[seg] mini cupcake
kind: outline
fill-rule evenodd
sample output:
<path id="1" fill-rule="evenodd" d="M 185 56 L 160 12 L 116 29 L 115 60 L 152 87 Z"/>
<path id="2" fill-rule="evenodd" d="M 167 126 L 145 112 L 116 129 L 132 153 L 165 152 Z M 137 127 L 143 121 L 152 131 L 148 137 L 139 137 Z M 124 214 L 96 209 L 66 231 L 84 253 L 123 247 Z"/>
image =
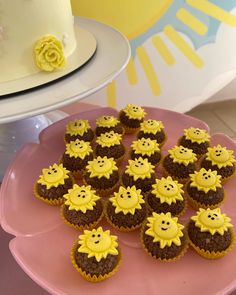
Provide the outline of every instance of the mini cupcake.
<path id="1" fill-rule="evenodd" d="M 61 163 L 62 161 L 63 166 L 72 172 L 75 177 L 79 177 L 82 176 L 84 170 L 89 161 L 93 159 L 93 151 L 89 142 L 86 142 L 82 140 L 76 139 L 75 141 L 71 141 L 67 144 L 66 145 L 66 149 L 62 156 Z"/>
<path id="2" fill-rule="evenodd" d="M 128 164 L 126 167 L 126 169 L 122 175 L 122 182 L 125 187 L 129 187 L 136 186 L 137 189 L 141 189 L 142 193 L 145 193 L 151 190 L 152 186 L 155 182 L 155 177 L 154 166 L 146 159 L 139 157 L 139 158 L 132 160 L 128 160 Z"/>
<path id="3" fill-rule="evenodd" d="M 114 195 L 107 201 L 106 205 L 105 214 L 108 221 L 111 225 L 120 230 L 127 231 L 135 230 L 140 227 L 146 217 L 147 212 L 145 202 L 142 194 L 140 189 L 138 189 L 134 186 L 125 188 L 120 185 L 119 191 L 114 193 Z"/>
<path id="4" fill-rule="evenodd" d="M 198 156 L 196 157 L 200 157 L 205 154 L 206 154 L 208 148 L 210 144 L 210 136 L 206 130 L 197 128 L 191 127 L 192 128 L 184 129 L 184 134 L 179 140 L 179 145 L 186 147 L 193 150 L 193 152 Z"/>
<path id="5" fill-rule="evenodd" d="M 143 108 L 140 107 L 132 104 L 128 104 L 125 108 L 120 111 L 119 115 L 119 119 L 123 126 L 125 130 L 125 133 L 134 133 L 140 129 L 140 125 L 143 121 L 146 114 Z"/>
<path id="6" fill-rule="evenodd" d="M 97 156 L 99 157 L 97 157 L 91 161 L 89 161 L 84 174 L 84 183 L 87 185 L 91 185 L 92 188 L 95 189 L 100 196 L 105 196 L 112 193 L 116 188 L 119 184 L 119 179 L 118 168 L 117 168 L 115 160 L 113 158 L 103 157 Z"/>
<path id="7" fill-rule="evenodd" d="M 71 251 L 71 261 L 76 270 L 81 274 L 83 278 L 89 281 L 93 282 L 97 282 L 106 279 L 115 274 L 119 267 L 121 260 L 121 253 L 119 247 L 118 248 L 117 236 L 111 235 L 109 230 L 104 231 L 101 226 L 98 229 L 84 230 L 83 234 L 79 236 L 79 239 L 75 242 Z"/>
<path id="8" fill-rule="evenodd" d="M 161 154 L 160 150 L 159 145 L 156 141 L 157 140 L 152 140 L 149 138 L 142 138 L 135 141 L 131 144 L 131 152 L 130 156 L 133 160 L 140 157 L 148 159 L 148 160 L 152 165 L 157 166 L 160 162 L 161 158 Z"/>
<path id="9" fill-rule="evenodd" d="M 188 225 L 188 234 L 190 241 L 190 245 L 195 249 L 197 253 L 206 258 L 210 259 L 214 259 L 222 257 L 228 252 L 232 249 L 234 243 L 235 237 L 234 239 L 233 225 L 230 223 L 231 219 L 224 214 L 222 214 L 220 208 L 214 209 L 206 209 L 200 208 L 196 215 L 192 217 Z"/>
<path id="10" fill-rule="evenodd" d="M 154 212 L 151 217 L 148 217 L 146 222 L 143 226 L 141 233 L 141 240 L 145 251 L 154 258 L 158 259 L 162 261 L 173 261 L 178 259 L 183 256 L 187 249 L 188 245 L 188 241 L 187 234 L 182 224 L 178 223 L 178 217 L 171 217 L 171 214 L 169 212 L 165 214 L 163 213 L 158 214 Z"/>
<path id="11" fill-rule="evenodd" d="M 144 137 L 145 138 L 149 138 L 153 140 L 156 140 L 159 145 L 162 146 L 165 142 L 167 140 L 167 136 L 165 132 L 163 122 L 161 121 L 150 119 L 143 121 L 140 125 L 140 130 L 137 135 L 137 138 L 140 139 Z"/>
<path id="12" fill-rule="evenodd" d="M 210 208 L 212 209 L 218 207 L 222 203 L 225 198 L 225 192 L 223 187 L 221 184 L 221 176 L 217 174 L 217 172 L 210 169 L 206 170 L 205 168 L 202 168 L 198 171 L 196 171 L 192 174 L 190 174 L 190 179 L 186 186 L 186 191 L 188 198 L 189 202 L 194 209 L 197 210 L 200 208 Z"/>
<path id="13" fill-rule="evenodd" d="M 234 155 L 234 151 L 221 146 L 219 143 L 217 146 L 210 147 L 209 146 L 208 151 L 201 161 L 200 166 L 206 169 L 216 170 L 218 174 L 222 176 L 222 183 L 224 183 L 232 177 L 235 173 L 235 163 L 236 161 Z"/>
<path id="14" fill-rule="evenodd" d="M 163 159 L 163 163 L 162 164 L 164 169 L 164 173 L 166 176 L 168 175 L 172 176 L 173 179 L 178 180 L 178 181 L 183 183 L 187 181 L 189 177 L 189 175 L 193 173 L 196 169 L 197 156 L 196 155 L 191 149 L 186 148 L 182 146 L 174 146 L 173 148 L 168 151 L 168 155 Z"/>
<path id="15" fill-rule="evenodd" d="M 151 212 L 161 213 L 165 213 L 170 212 L 172 216 L 178 216 L 184 213 L 186 205 L 184 196 L 183 185 L 174 180 L 169 176 L 166 178 L 162 177 L 161 179 L 156 179 L 156 183 L 152 185 L 152 189 L 147 196 L 147 201 L 148 207 Z"/>
<path id="16" fill-rule="evenodd" d="M 102 219 L 103 213 L 103 205 L 100 196 L 96 195 L 96 191 L 91 189 L 91 186 L 79 186 L 76 184 L 74 184 L 73 188 L 68 190 L 68 193 L 64 195 L 65 202 L 61 208 L 61 215 L 65 223 L 70 226 L 74 228 L 79 230 L 88 229 L 94 227 Z"/>
<path id="17" fill-rule="evenodd" d="M 95 152 L 96 156 L 100 156 L 102 157 L 106 156 L 109 158 L 113 158 L 118 162 L 122 162 L 120 161 L 124 158 L 125 152 L 125 148 L 121 140 L 122 139 L 122 135 L 114 132 L 115 131 L 111 131 L 109 132 L 103 133 L 97 138 L 96 143 Z"/>
<path id="18" fill-rule="evenodd" d="M 66 143 L 68 143 L 77 139 L 82 140 L 89 142 L 91 142 L 94 138 L 94 133 L 89 124 L 88 120 L 85 120 L 79 119 L 68 123 L 66 126 L 66 131 L 65 136 L 64 138 Z"/>
<path id="19" fill-rule="evenodd" d="M 62 164 L 56 165 L 58 164 L 54 164 L 48 168 L 43 169 L 41 174 L 34 187 L 34 193 L 36 197 L 45 202 L 52 205 L 61 205 L 64 201 L 63 195 L 66 194 L 69 189 L 73 187 L 74 179 L 70 171 L 65 168 Z"/>
<path id="20" fill-rule="evenodd" d="M 96 120 L 96 126 L 95 133 L 98 137 L 99 136 L 103 133 L 113 131 L 116 133 L 123 135 L 125 131 L 122 125 L 118 119 L 116 117 L 112 116 L 105 115 L 100 117 Z"/>

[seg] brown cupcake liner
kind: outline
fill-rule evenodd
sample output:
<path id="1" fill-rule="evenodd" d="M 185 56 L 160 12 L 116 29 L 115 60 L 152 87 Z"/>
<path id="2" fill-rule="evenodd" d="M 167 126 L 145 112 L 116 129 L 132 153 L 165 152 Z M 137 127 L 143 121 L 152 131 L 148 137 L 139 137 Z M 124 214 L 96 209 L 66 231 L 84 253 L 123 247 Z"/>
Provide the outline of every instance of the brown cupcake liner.
<path id="1" fill-rule="evenodd" d="M 140 127 L 134 128 L 129 127 L 125 125 L 122 123 L 122 125 L 125 131 L 125 134 L 133 134 L 139 131 L 140 129 Z"/>
<path id="2" fill-rule="evenodd" d="M 179 178 L 167 172 L 163 165 L 162 164 L 163 174 L 164 177 L 171 176 L 173 180 L 175 180 L 182 184 L 185 184 L 189 179 L 189 177 L 185 178 Z"/>
<path id="3" fill-rule="evenodd" d="M 40 200 L 50 205 L 57 206 L 57 205 L 61 205 L 64 203 L 64 199 L 65 198 L 61 197 L 57 199 L 48 199 L 43 197 L 38 194 L 37 189 L 37 183 L 35 183 L 33 190 L 35 197 Z"/>
<path id="4" fill-rule="evenodd" d="M 119 180 L 113 187 L 106 189 L 97 189 L 93 187 L 91 188 L 95 190 L 96 190 L 97 194 L 101 197 L 109 197 L 112 193 L 116 191 L 116 190 L 120 185 L 120 178 Z M 85 179 L 83 177 L 83 181 L 84 185 L 88 185 Z"/>

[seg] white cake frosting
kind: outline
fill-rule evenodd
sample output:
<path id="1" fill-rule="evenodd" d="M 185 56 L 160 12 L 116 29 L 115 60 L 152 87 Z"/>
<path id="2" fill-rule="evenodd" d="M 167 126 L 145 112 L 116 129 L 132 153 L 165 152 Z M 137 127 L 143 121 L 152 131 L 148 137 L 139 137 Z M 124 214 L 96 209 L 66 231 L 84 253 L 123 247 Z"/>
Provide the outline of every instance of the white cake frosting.
<path id="1" fill-rule="evenodd" d="M 76 42 L 74 30 L 74 19 L 72 13 L 70 0 L 0 0 L 0 83 L 25 77 L 41 71 L 35 63 L 34 47 L 37 41 L 46 36 L 53 36 L 62 44 L 63 52 L 65 59 L 72 54 L 76 47 Z M 46 72 L 45 74 L 51 75 Z"/>

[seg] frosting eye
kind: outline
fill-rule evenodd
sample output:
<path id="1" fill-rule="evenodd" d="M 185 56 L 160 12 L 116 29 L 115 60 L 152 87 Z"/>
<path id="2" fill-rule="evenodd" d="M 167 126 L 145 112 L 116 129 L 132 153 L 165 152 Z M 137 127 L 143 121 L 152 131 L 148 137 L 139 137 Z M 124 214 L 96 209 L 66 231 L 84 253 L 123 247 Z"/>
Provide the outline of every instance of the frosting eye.
<path id="1" fill-rule="evenodd" d="M 165 221 L 162 221 L 162 224 L 165 224 Z"/>
<path id="2" fill-rule="evenodd" d="M 95 234 L 92 234 L 93 239 L 95 236 Z"/>
<path id="3" fill-rule="evenodd" d="M 48 172 L 49 175 L 51 175 L 51 172 Z"/>

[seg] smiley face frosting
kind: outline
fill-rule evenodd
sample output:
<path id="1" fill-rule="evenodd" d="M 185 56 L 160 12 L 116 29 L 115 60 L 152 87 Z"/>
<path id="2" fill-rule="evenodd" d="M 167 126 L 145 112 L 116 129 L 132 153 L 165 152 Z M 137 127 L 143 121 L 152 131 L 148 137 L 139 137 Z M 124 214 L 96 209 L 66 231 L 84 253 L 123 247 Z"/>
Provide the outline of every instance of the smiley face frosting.
<path id="1" fill-rule="evenodd" d="M 183 188 L 183 185 L 172 179 L 173 178 L 169 176 L 166 178 L 162 177 L 161 179 L 156 179 L 156 183 L 152 185 L 152 194 L 159 198 L 161 203 L 165 203 L 169 204 L 176 203 L 177 200 L 182 201 L 184 200 L 183 196 L 184 192 L 182 188 Z"/>
<path id="2" fill-rule="evenodd" d="M 222 214 L 220 208 L 212 209 L 212 210 L 208 208 L 204 209 L 200 208 L 196 215 L 192 217 L 191 216 L 191 220 L 195 221 L 195 225 L 199 228 L 201 232 L 209 232 L 213 235 L 216 233 L 220 233 L 218 234 L 223 235 L 228 229 L 233 227 L 234 226 L 230 223 L 231 219 L 224 214 Z"/>
<path id="3" fill-rule="evenodd" d="M 108 179 L 110 178 L 110 176 L 113 172 L 118 170 L 116 163 L 113 158 L 102 157 L 98 156 L 98 157 L 91 161 L 88 161 L 88 165 L 86 167 L 87 171 L 90 173 L 90 177 L 97 177 L 99 178 L 104 177 Z"/>
<path id="4" fill-rule="evenodd" d="M 121 141 L 122 135 L 114 132 L 115 131 L 112 131 L 101 134 L 96 141 L 100 146 L 105 147 L 109 147 L 117 145 L 119 145 Z"/>
<path id="5" fill-rule="evenodd" d="M 208 152 L 206 154 L 206 159 L 210 161 L 213 165 L 217 165 L 219 169 L 220 168 L 228 166 L 233 166 L 236 161 L 234 155 L 234 151 L 232 150 L 230 150 L 225 147 L 222 147 L 219 143 L 217 146 L 211 147 L 208 148 Z"/>
<path id="6" fill-rule="evenodd" d="M 210 191 L 211 190 L 216 191 L 217 189 L 222 187 L 221 182 L 221 176 L 217 174 L 217 171 L 212 171 L 211 169 L 207 170 L 205 168 L 201 168 L 199 171 L 195 171 L 194 174 L 190 174 L 190 185 L 191 187 L 195 187 L 199 190 L 203 191 L 206 193 Z"/>
<path id="7" fill-rule="evenodd" d="M 100 127 L 114 127 L 118 125 L 120 123 L 118 119 L 113 116 L 107 115 L 99 117 L 96 121 L 96 125 Z"/>
<path id="8" fill-rule="evenodd" d="M 190 140 L 191 142 L 195 142 L 199 144 L 210 141 L 210 136 L 206 130 L 198 128 L 190 127 L 192 128 L 184 129 L 184 134 L 186 139 Z"/>
<path id="9" fill-rule="evenodd" d="M 123 110 L 127 116 L 131 119 L 136 119 L 141 120 L 145 117 L 146 113 L 143 108 L 140 107 L 133 104 L 128 104 Z"/>
<path id="10" fill-rule="evenodd" d="M 154 166 L 146 159 L 139 157 L 139 158 L 132 160 L 128 160 L 128 164 L 126 167 L 125 173 L 126 173 L 134 178 L 134 182 L 135 181 L 139 179 L 151 178 L 151 174 L 154 173 Z"/>
<path id="11" fill-rule="evenodd" d="M 48 167 L 50 168 L 46 168 L 42 170 L 42 175 L 39 176 L 39 180 L 36 182 L 43 185 L 46 185 L 46 188 L 49 189 L 53 187 L 57 187 L 60 185 L 64 185 L 65 183 L 65 179 L 69 178 L 69 175 L 67 175 L 71 172 L 65 168 L 64 168 L 62 164 L 56 165 L 58 164 L 54 164 L 51 166 Z"/>
<path id="12" fill-rule="evenodd" d="M 109 199 L 114 207 L 115 207 L 115 213 L 123 212 L 124 214 L 125 215 L 129 213 L 133 215 L 135 214 L 135 211 L 142 208 L 140 204 L 146 203 L 145 202 L 141 193 L 141 190 L 136 188 L 135 186 L 130 187 L 128 186 L 127 188 L 120 186 L 119 191 L 114 193 L 114 197 L 112 197 Z"/>
<path id="13" fill-rule="evenodd" d="M 80 245 L 78 249 L 79 254 L 80 253 L 84 253 L 88 254 L 88 258 L 95 257 L 98 263 L 102 258 L 107 258 L 108 254 L 114 255 L 118 255 L 118 251 L 117 249 L 118 247 L 117 236 L 113 235 L 111 235 L 109 230 L 103 231 L 102 227 L 97 228 L 99 229 L 92 229 L 91 231 L 87 230 L 84 230 L 83 234 L 79 236 L 79 239 L 78 244 Z"/>
<path id="14" fill-rule="evenodd" d="M 89 123 L 88 120 L 85 120 L 79 119 L 68 123 L 66 126 L 66 133 L 71 135 L 71 136 L 75 135 L 79 135 L 82 136 L 91 128 Z"/>
<path id="15" fill-rule="evenodd" d="M 168 151 L 170 156 L 174 163 L 184 164 L 186 166 L 191 163 L 193 163 L 197 161 L 197 159 L 196 154 L 192 151 L 193 150 L 182 146 L 174 146 L 173 148 Z"/>
<path id="16" fill-rule="evenodd" d="M 144 131 L 142 132 L 147 133 L 151 134 L 149 133 L 156 134 L 158 132 L 160 132 L 163 128 L 164 130 L 164 126 L 162 122 L 162 121 L 155 120 L 149 119 L 150 120 L 146 120 L 140 124 L 140 131 Z"/>
<path id="17" fill-rule="evenodd" d="M 179 223 L 178 222 L 178 218 L 176 217 L 171 217 L 171 215 L 169 212 L 165 214 L 163 213 L 158 214 L 154 212 L 151 217 L 147 217 L 148 223 L 147 222 L 148 229 L 144 232 L 148 235 L 154 237 L 153 242 L 159 242 L 160 244 L 160 248 L 162 249 L 173 244 L 179 246 L 181 245 L 181 241 L 180 239 L 183 235 L 182 229 L 183 231 L 184 226 Z"/>
<path id="18" fill-rule="evenodd" d="M 76 184 L 74 184 L 73 188 L 68 190 L 68 193 L 63 196 L 65 199 L 65 205 L 69 205 L 69 210 L 73 210 L 80 211 L 84 213 L 88 210 L 93 210 L 94 206 L 96 205 L 96 201 L 100 199 L 100 197 L 96 195 L 96 191 L 91 189 L 91 186 L 84 186 L 86 185 L 79 186 Z"/>
<path id="19" fill-rule="evenodd" d="M 66 144 L 66 149 L 65 153 L 69 155 L 71 157 L 84 159 L 87 155 L 91 154 L 93 151 L 89 142 L 86 142 L 82 140 L 77 139 L 74 141 L 69 142 L 71 143 Z"/>
<path id="20" fill-rule="evenodd" d="M 131 146 L 135 154 L 147 155 L 150 156 L 154 154 L 156 152 L 160 152 L 159 144 L 155 141 L 157 140 L 152 140 L 149 138 L 142 138 L 132 142 Z"/>

